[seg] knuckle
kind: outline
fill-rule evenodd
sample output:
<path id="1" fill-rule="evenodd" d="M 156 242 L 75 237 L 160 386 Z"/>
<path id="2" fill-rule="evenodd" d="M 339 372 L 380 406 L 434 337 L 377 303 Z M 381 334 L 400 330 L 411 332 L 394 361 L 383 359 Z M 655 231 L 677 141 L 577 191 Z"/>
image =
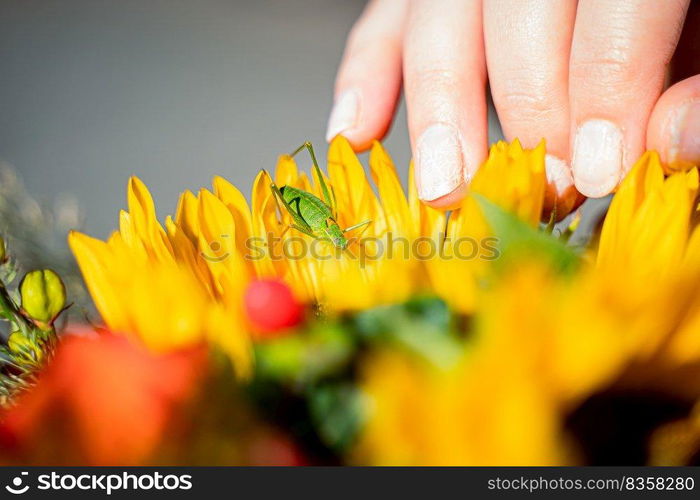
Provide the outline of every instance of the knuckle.
<path id="1" fill-rule="evenodd" d="M 602 29 L 600 34 L 590 34 L 574 52 L 570 66 L 570 77 L 573 84 L 585 82 L 599 86 L 622 90 L 626 87 L 646 77 L 647 62 L 635 51 L 634 46 L 630 44 L 629 35 L 623 30 Z"/>
<path id="2" fill-rule="evenodd" d="M 409 131 L 416 132 L 420 122 L 425 123 L 435 121 L 448 121 L 458 116 L 469 98 L 466 94 L 466 86 L 458 72 L 441 66 L 432 66 L 428 68 L 422 67 L 416 67 L 406 71 L 404 75 L 404 83 L 408 116 Z"/>
<path id="3" fill-rule="evenodd" d="M 512 75 L 507 80 L 500 82 L 493 82 L 492 87 L 494 101 L 497 106 L 499 114 L 506 121 L 525 125 L 531 123 L 556 120 L 564 112 L 568 101 L 565 88 L 559 88 L 555 79 L 545 77 L 542 75 L 533 77 L 529 75 Z"/>
<path id="4" fill-rule="evenodd" d="M 632 101 L 656 92 L 663 85 L 663 72 L 655 72 L 653 68 L 646 67 L 642 64 L 629 63 L 627 58 L 614 56 L 571 64 L 570 83 L 574 96 L 596 96 L 601 104 L 613 105 Z"/>
<path id="5" fill-rule="evenodd" d="M 457 86 L 461 80 L 461 76 L 455 70 L 444 67 L 432 67 L 419 69 L 409 73 L 407 76 L 411 81 L 411 85 L 417 89 L 437 89 L 440 91 L 449 91 Z"/>
<path id="6" fill-rule="evenodd" d="M 507 110 L 508 114 L 527 115 L 542 115 L 551 112 L 551 101 L 546 94 L 510 90 L 498 97 L 500 108 Z"/>
<path id="7" fill-rule="evenodd" d="M 573 83 L 582 81 L 593 82 L 600 86 L 618 88 L 616 87 L 625 86 L 639 78 L 639 74 L 638 69 L 632 67 L 630 63 L 630 59 L 623 54 L 616 53 L 612 53 L 599 57 L 573 61 L 570 70 L 570 75 Z"/>

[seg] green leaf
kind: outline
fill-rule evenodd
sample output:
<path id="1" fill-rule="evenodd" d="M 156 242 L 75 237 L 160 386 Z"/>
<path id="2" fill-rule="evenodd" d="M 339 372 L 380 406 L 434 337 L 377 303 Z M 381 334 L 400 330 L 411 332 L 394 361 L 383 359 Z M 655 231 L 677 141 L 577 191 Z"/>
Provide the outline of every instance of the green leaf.
<path id="1" fill-rule="evenodd" d="M 296 385 L 301 384 L 312 383 L 321 378 L 338 373 L 350 362 L 355 351 L 355 345 L 348 332 L 336 323 L 316 323 L 306 331 L 293 334 L 281 338 L 259 343 L 256 347 L 257 367 L 259 374 L 270 378 L 289 382 Z"/>
<path id="2" fill-rule="evenodd" d="M 403 304 L 376 307 L 357 313 L 352 319 L 354 329 L 367 341 L 377 343 L 386 342 L 393 343 L 437 365 L 446 366 L 457 360 L 461 351 L 461 343 L 453 331 L 452 316 L 445 302 L 436 297 L 417 297 Z"/>
<path id="3" fill-rule="evenodd" d="M 572 249 L 550 234 L 531 227 L 515 215 L 507 211 L 479 194 L 472 194 L 480 206 L 486 219 L 498 241 L 499 256 L 498 263 L 506 265 L 532 258 L 545 258 L 558 272 L 567 273 L 575 270 L 580 262 L 580 256 Z"/>
<path id="4" fill-rule="evenodd" d="M 310 414 L 319 435 L 326 445 L 338 452 L 342 452 L 350 446 L 354 440 L 361 423 L 362 400 L 359 390 L 351 384 L 343 383 L 339 384 L 329 384 L 313 388 L 309 397 L 309 406 Z"/>

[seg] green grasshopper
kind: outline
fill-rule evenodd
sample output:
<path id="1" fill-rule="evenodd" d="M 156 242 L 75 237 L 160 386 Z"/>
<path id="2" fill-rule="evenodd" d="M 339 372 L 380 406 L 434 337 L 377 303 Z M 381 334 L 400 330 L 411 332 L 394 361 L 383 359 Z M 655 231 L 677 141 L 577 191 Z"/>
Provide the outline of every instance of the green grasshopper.
<path id="1" fill-rule="evenodd" d="M 311 142 L 305 142 L 291 154 L 292 158 L 305 149 L 309 152 L 313 165 L 313 169 L 317 177 L 323 196 L 323 201 L 316 196 L 310 193 L 291 186 L 277 187 L 273 181 L 270 186 L 275 199 L 283 206 L 295 222 L 289 226 L 304 234 L 316 239 L 328 240 L 339 249 L 347 249 L 348 243 L 345 233 L 369 224 L 372 220 L 367 220 L 344 229 L 340 228 L 337 222 L 337 210 L 334 192 L 332 198 L 320 169 Z"/>

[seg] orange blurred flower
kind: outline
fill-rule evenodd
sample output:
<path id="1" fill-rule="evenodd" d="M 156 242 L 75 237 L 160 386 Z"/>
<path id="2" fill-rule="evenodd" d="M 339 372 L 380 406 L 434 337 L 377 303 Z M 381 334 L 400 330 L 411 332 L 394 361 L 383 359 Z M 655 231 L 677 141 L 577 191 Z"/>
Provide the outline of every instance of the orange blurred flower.
<path id="1" fill-rule="evenodd" d="M 196 384 L 204 372 L 205 350 L 197 348 L 157 355 L 121 336 L 89 332 L 82 336 L 70 335 L 61 342 L 52 361 L 40 376 L 37 385 L 18 399 L 17 403 L 2 415 L 2 460 L 9 463 L 120 465 L 144 463 L 151 456 L 174 419 L 175 411 L 194 396 Z"/>

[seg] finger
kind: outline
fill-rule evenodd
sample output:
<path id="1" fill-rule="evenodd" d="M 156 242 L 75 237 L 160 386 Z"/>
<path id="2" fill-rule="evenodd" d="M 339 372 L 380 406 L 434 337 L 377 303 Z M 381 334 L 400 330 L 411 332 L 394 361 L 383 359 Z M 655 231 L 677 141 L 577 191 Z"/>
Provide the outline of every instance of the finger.
<path id="1" fill-rule="evenodd" d="M 416 180 L 419 197 L 435 206 L 446 206 L 456 201 L 462 196 L 465 185 L 485 158 L 487 151 L 487 133 L 485 83 L 485 66 L 482 31 L 481 0 L 414 0 L 411 4 L 405 37 L 404 54 L 404 74 L 409 130 L 416 166 Z"/>
<path id="2" fill-rule="evenodd" d="M 408 4 L 404 1 L 386 0 L 374 0 L 369 3 L 364 12 L 351 31 L 336 80 L 334 104 L 329 119 L 326 137 L 327 141 L 340 134 L 344 135 L 356 149 L 365 149 L 370 146 L 372 140 L 382 138 L 388 129 L 396 107 L 401 85 L 401 54 L 402 38 Z"/>
<path id="3" fill-rule="evenodd" d="M 613 190 L 631 165 L 645 149 L 646 128 L 652 108 L 662 89 L 665 70 L 678 41 L 688 1 L 629 0 L 614 2 L 599 0 L 581 0 L 578 5 L 570 62 L 569 91 L 571 103 L 573 148 L 572 166 L 576 188 L 589 197 L 604 196 Z"/>
<path id="4" fill-rule="evenodd" d="M 546 139 L 547 152 L 546 163 L 549 188 L 546 211 L 556 209 L 557 215 L 564 217 L 579 195 L 573 187 L 573 178 L 568 164 L 570 124 L 568 88 L 569 53 L 576 12 L 576 2 L 572 0 L 484 0 L 484 36 L 490 88 L 504 134 L 509 141 L 518 138 L 525 147 L 534 148 L 542 139 Z"/>
<path id="5" fill-rule="evenodd" d="M 647 133 L 647 144 L 649 149 L 653 149 L 659 152 L 664 163 L 670 171 L 685 170 L 693 166 L 700 165 L 700 74 L 680 82 L 668 89 L 657 102 L 651 116 Z"/>

